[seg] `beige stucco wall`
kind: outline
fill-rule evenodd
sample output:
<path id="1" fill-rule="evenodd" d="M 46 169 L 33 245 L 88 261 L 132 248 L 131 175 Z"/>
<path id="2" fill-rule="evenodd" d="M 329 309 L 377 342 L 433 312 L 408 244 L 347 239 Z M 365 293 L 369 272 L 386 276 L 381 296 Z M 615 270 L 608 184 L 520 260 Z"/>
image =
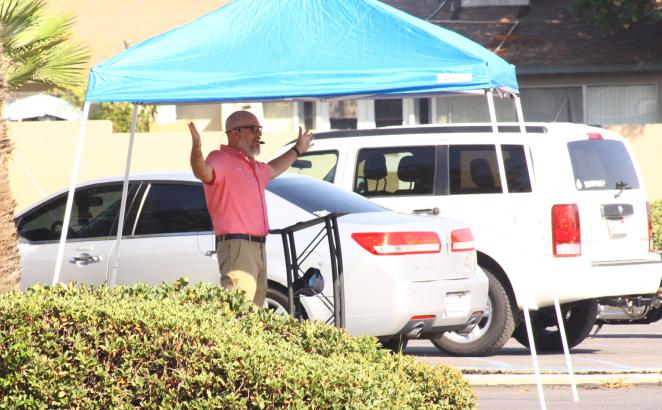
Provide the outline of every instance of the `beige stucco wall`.
<path id="1" fill-rule="evenodd" d="M 635 125 L 607 126 L 606 128 L 615 131 L 627 138 L 632 146 L 639 165 L 642 171 L 646 185 L 648 196 L 650 200 L 662 199 L 662 124 L 651 124 L 647 125 Z"/>
<path id="2" fill-rule="evenodd" d="M 17 210 L 22 209 L 43 197 L 68 187 L 70 180 L 80 126 L 80 122 L 53 121 L 49 122 L 9 122 L 8 133 L 16 145 L 10 165 L 10 181 L 14 197 L 17 202 Z M 124 174 L 129 138 L 129 133 L 113 134 L 110 121 L 89 121 L 87 128 L 79 173 L 78 182 L 98 178 Z M 180 131 L 135 134 L 131 173 L 167 171 L 172 170 L 189 170 L 190 137 L 185 122 L 180 122 Z M 294 131 L 271 132 L 263 137 L 266 142 L 258 159 L 265 160 L 276 150 L 295 137 Z M 215 149 L 222 143 L 226 143 L 225 135 L 220 132 L 202 132 L 203 154 Z"/>
<path id="3" fill-rule="evenodd" d="M 13 194 L 19 210 L 47 195 L 68 187 L 70 180 L 80 122 L 35 122 L 9 123 L 9 133 L 15 144 L 15 150 L 10 166 L 10 175 Z M 190 137 L 185 123 L 181 121 L 174 131 L 140 134 L 135 137 L 131 171 L 133 173 L 189 169 Z M 78 181 L 82 181 L 114 175 L 124 175 L 129 136 L 125 133 L 113 134 L 110 121 L 89 121 L 87 130 Z M 662 124 L 642 126 L 614 126 L 608 127 L 630 139 L 643 174 L 650 199 L 662 199 Z M 295 137 L 294 131 L 265 132 L 260 160 L 265 160 L 280 147 Z M 207 153 L 226 141 L 223 132 L 203 132 L 203 154 Z"/>

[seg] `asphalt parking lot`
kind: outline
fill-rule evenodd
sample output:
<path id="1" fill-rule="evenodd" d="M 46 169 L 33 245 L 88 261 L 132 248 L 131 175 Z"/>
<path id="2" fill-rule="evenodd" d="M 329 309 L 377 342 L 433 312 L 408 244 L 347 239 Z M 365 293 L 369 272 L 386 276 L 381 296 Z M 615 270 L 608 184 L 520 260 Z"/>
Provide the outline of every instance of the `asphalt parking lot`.
<path id="1" fill-rule="evenodd" d="M 571 351 L 570 359 L 573 370 L 579 401 L 574 401 L 564 354 L 539 354 L 538 358 L 545 401 L 548 409 L 653 409 L 662 410 L 662 321 L 649 325 L 606 325 L 594 336 L 587 339 Z M 451 357 L 437 350 L 429 341 L 419 340 L 411 341 L 405 352 L 426 363 L 448 365 L 460 368 L 474 388 L 479 398 L 479 409 L 540 408 L 537 386 L 530 352 L 512 338 L 497 355 L 486 357 Z"/>

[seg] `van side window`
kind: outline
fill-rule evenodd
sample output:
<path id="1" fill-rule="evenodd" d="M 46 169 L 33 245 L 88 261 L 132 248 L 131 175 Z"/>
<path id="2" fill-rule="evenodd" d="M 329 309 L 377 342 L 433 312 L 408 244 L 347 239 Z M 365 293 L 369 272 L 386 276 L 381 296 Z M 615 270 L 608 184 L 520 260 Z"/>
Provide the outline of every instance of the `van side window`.
<path id="1" fill-rule="evenodd" d="M 293 173 L 305 175 L 332 183 L 334 182 L 338 158 L 338 151 L 319 151 L 317 152 L 309 152 L 304 154 L 300 157 L 289 167 L 287 171 Z"/>
<path id="2" fill-rule="evenodd" d="M 356 165 L 354 186 L 353 191 L 365 196 L 389 196 L 430 195 L 434 193 L 435 165 L 435 147 L 408 147 L 369 149 L 363 149 L 359 151 Z"/>
<path id="3" fill-rule="evenodd" d="M 513 193 L 531 192 L 531 186 L 524 149 L 522 145 L 501 145 L 502 153 L 507 182 L 508 192 Z"/>
<path id="4" fill-rule="evenodd" d="M 496 149 L 494 145 L 451 145 L 449 148 L 449 173 L 450 195 L 465 194 L 478 194 L 499 193 L 503 192 L 501 184 L 496 153 Z"/>

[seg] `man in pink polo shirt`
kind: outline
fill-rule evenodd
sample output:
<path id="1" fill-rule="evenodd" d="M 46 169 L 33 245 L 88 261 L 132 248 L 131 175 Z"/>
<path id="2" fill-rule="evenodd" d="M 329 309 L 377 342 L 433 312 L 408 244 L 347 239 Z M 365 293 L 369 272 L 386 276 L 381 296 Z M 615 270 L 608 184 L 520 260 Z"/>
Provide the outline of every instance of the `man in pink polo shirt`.
<path id="1" fill-rule="evenodd" d="M 201 149 L 201 138 L 194 124 L 189 122 L 189 127 L 192 137 L 192 147 L 190 161 L 194 175 L 204 183 L 205 197 L 217 240 L 217 253 L 222 286 L 229 289 L 240 289 L 245 292 L 246 298 L 261 308 L 266 299 L 267 281 L 265 242 L 269 230 L 265 197 L 265 190 L 269 181 L 284 172 L 300 155 L 308 150 L 312 144 L 313 133 L 300 127 L 297 141 L 293 148 L 268 163 L 256 161 L 254 156 L 260 154 L 262 128 L 256 116 L 247 111 L 236 111 L 228 117 L 225 124 L 228 143 L 213 151 L 204 160 Z"/>

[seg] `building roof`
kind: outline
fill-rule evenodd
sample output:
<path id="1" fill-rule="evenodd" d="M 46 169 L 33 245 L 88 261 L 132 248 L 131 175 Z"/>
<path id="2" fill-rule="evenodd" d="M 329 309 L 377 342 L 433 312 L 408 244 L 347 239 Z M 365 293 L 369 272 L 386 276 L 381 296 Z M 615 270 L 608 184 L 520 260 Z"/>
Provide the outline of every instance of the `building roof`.
<path id="1" fill-rule="evenodd" d="M 382 0 L 392 6 L 461 34 L 496 52 L 517 67 L 518 74 L 555 73 L 651 71 L 662 71 L 662 22 L 655 25 L 639 25 L 626 29 L 615 29 L 604 35 L 591 23 L 574 15 L 570 9 L 573 0 L 531 0 L 528 6 L 456 7 L 461 1 L 447 0 Z"/>

